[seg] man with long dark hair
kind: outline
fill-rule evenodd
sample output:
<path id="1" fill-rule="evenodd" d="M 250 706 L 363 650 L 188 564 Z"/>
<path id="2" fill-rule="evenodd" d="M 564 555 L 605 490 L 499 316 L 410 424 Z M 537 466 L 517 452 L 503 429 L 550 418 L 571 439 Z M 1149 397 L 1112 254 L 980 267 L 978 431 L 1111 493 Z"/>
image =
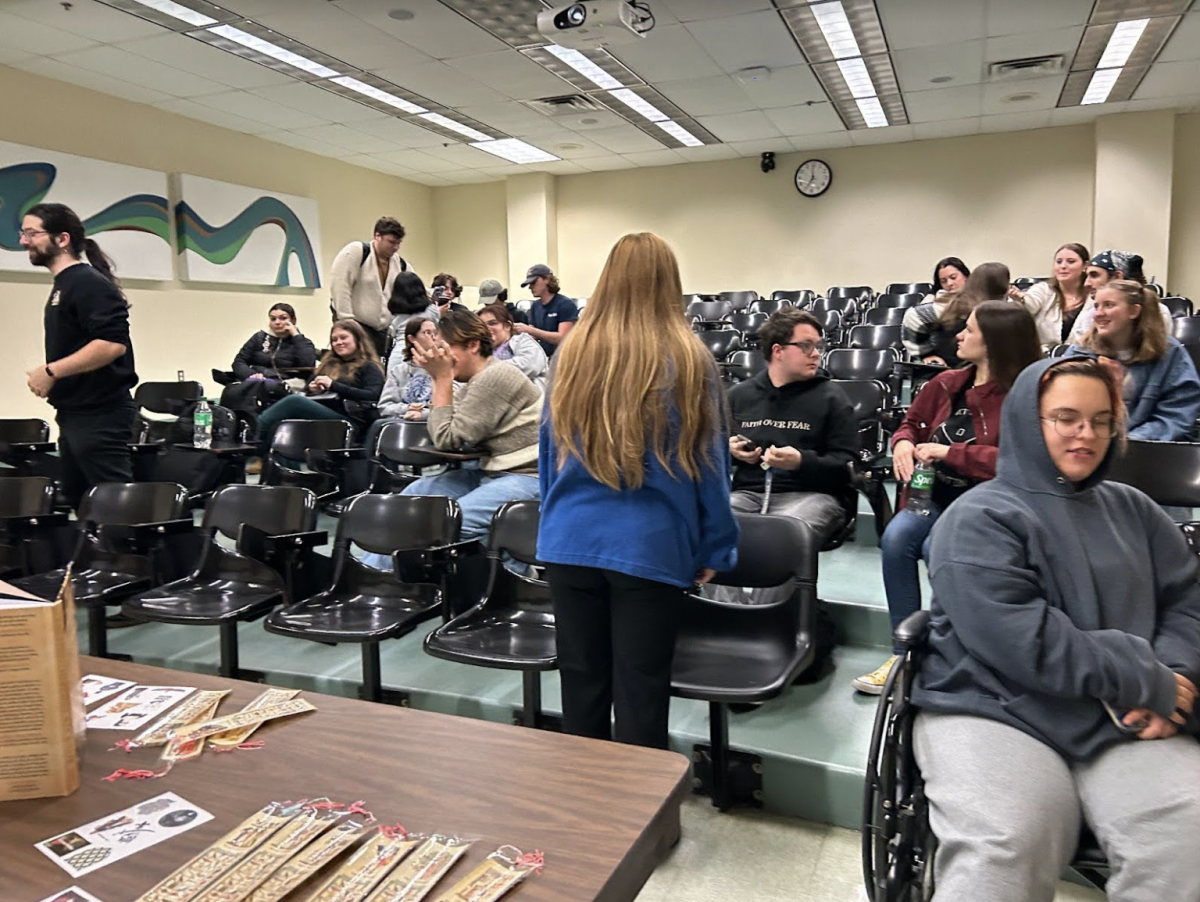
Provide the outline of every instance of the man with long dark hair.
<path id="1" fill-rule="evenodd" d="M 48 268 L 55 281 L 44 311 L 45 363 L 28 371 L 28 387 L 36 395 L 47 400 L 57 411 L 63 494 L 74 507 L 91 486 L 106 482 L 129 482 L 133 480 L 128 446 L 135 410 L 129 390 L 137 381 L 129 329 L 128 304 L 115 277 L 112 262 L 92 239 L 87 237 L 79 217 L 63 204 L 44 203 L 33 206 L 23 218 L 20 241 L 33 265 Z"/>

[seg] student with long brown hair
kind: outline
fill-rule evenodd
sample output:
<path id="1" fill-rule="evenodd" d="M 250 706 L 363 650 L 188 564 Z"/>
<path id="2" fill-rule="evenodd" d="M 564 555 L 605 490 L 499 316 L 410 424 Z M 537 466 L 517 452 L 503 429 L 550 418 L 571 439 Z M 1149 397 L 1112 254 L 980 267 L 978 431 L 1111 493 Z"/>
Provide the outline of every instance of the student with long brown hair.
<path id="1" fill-rule="evenodd" d="M 356 434 L 361 436 L 380 397 L 384 384 L 383 370 L 373 342 L 361 324 L 354 320 L 339 320 L 332 325 L 330 336 L 330 349 L 323 357 L 306 391 L 311 394 L 331 393 L 337 397 L 324 404 L 301 394 L 288 395 L 273 404 L 258 417 L 259 445 L 264 452 L 268 450 L 276 427 L 285 419 L 343 419 L 353 424 Z"/>
<path id="2" fill-rule="evenodd" d="M 1007 295 L 1023 305 L 1034 318 L 1042 345 L 1056 345 L 1066 340 L 1088 297 L 1088 291 L 1085 284 L 1089 257 L 1088 249 L 1080 243 L 1066 243 L 1056 250 L 1053 265 L 1053 274 L 1049 279 L 1034 284 L 1024 291 L 1012 286 Z"/>
<path id="3" fill-rule="evenodd" d="M 729 504 L 728 427 L 717 368 L 711 355 L 691 331 L 685 317 L 677 261 L 670 247 L 655 234 L 628 234 L 615 244 L 589 301 L 588 312 L 573 328 L 554 357 L 548 406 L 540 431 L 541 517 L 537 557 L 545 562 L 555 610 L 565 732 L 660 748 L 666 748 L 671 666 L 679 617 L 687 588 L 735 565 L 737 527 Z"/>
<path id="4" fill-rule="evenodd" d="M 1158 310 L 1158 299 L 1153 291 L 1132 280 L 1116 280 L 1107 283 L 1096 292 L 1092 326 L 1078 345 L 1072 345 L 1065 356 L 1098 356 L 1121 375 L 1123 399 L 1128 409 L 1127 427 L 1129 438 L 1148 441 L 1185 441 L 1195 431 L 1200 405 L 1200 379 L 1186 349 L 1168 333 Z"/>

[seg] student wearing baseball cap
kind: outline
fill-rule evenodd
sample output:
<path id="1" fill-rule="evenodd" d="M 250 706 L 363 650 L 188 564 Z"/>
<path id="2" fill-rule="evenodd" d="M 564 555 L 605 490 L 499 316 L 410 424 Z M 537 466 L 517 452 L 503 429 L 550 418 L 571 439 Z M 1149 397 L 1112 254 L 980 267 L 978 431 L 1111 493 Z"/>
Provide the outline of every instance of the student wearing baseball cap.
<path id="1" fill-rule="evenodd" d="M 506 308 L 513 323 L 518 324 L 528 324 L 529 320 L 528 316 L 508 299 L 508 292 L 501 282 L 495 279 L 486 279 L 479 285 L 479 300 L 481 309 L 496 304 L 501 304 Z"/>
<path id="2" fill-rule="evenodd" d="M 573 300 L 560 293 L 560 284 L 550 267 L 544 264 L 535 264 L 528 269 L 521 287 L 528 287 L 535 299 L 529 312 L 529 324 L 518 324 L 514 327 L 518 333 L 530 335 L 539 341 L 547 356 L 552 356 L 579 317 L 578 309 Z"/>

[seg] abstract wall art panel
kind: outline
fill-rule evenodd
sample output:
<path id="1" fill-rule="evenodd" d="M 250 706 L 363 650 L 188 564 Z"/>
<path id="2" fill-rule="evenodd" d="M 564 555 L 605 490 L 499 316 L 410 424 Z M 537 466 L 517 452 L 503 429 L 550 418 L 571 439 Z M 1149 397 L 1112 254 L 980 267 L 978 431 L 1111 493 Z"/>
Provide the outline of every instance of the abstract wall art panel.
<path id="1" fill-rule="evenodd" d="M 80 216 L 87 232 L 116 263 L 118 277 L 128 279 L 167 280 L 173 277 L 167 180 L 165 173 L 0 141 L 0 270 L 33 272 L 27 252 L 18 245 L 22 218 L 29 208 L 42 201 L 66 204 Z"/>
<path id="2" fill-rule="evenodd" d="M 178 180 L 179 200 L 175 209 L 181 280 L 301 288 L 320 288 L 318 206 L 316 200 L 266 191 L 190 175 L 179 175 Z"/>

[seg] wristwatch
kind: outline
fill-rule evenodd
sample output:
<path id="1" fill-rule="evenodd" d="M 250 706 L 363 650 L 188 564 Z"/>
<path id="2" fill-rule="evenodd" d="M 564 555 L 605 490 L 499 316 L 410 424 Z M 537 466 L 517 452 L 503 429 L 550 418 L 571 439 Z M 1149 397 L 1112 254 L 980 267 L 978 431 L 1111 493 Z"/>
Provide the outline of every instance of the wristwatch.
<path id="1" fill-rule="evenodd" d="M 55 374 L 48 363 L 44 368 L 45 373 L 52 379 L 56 379 L 57 378 Z"/>

